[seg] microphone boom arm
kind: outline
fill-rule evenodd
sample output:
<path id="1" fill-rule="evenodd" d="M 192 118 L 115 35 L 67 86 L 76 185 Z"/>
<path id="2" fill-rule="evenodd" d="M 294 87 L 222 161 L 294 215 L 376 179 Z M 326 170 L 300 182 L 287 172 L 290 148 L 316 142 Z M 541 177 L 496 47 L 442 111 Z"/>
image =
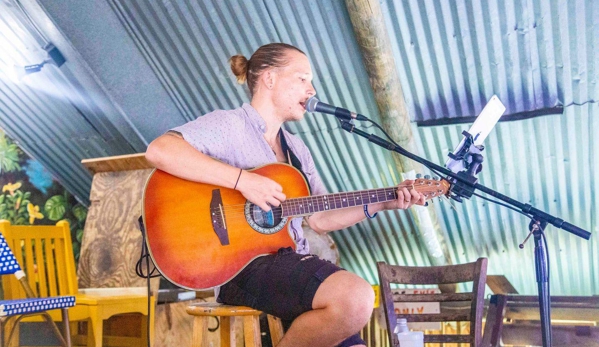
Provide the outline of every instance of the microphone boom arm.
<path id="1" fill-rule="evenodd" d="M 356 128 L 355 125 L 345 120 L 340 119 L 343 129 L 350 133 L 358 135 L 365 138 L 371 142 L 390 151 L 393 151 L 405 156 L 433 170 L 439 171 L 448 177 L 450 177 L 473 192 L 477 190 L 481 191 L 517 208 L 524 213 L 531 215 L 538 219 L 546 222 L 571 233 L 586 240 L 590 239 L 591 233 L 585 230 L 540 210 L 535 208 L 529 204 L 524 204 L 485 186 L 468 179 L 468 175 L 460 175 L 453 172 L 424 158 L 418 156 L 406 150 L 402 147 L 394 144 L 376 135 L 368 133 Z"/>

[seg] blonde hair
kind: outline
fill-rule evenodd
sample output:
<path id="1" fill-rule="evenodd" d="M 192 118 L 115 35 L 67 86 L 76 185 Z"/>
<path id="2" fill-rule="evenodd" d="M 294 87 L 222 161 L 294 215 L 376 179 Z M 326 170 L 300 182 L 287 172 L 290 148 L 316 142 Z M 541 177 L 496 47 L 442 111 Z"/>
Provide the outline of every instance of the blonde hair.
<path id="1" fill-rule="evenodd" d="M 230 57 L 229 61 L 232 72 L 236 77 L 239 84 L 247 83 L 251 95 L 253 95 L 260 75 L 268 68 L 287 66 L 289 61 L 285 53 L 289 50 L 295 50 L 305 55 L 305 53 L 296 47 L 283 43 L 270 43 L 262 46 L 255 51 L 249 60 L 244 55 L 235 55 Z"/>

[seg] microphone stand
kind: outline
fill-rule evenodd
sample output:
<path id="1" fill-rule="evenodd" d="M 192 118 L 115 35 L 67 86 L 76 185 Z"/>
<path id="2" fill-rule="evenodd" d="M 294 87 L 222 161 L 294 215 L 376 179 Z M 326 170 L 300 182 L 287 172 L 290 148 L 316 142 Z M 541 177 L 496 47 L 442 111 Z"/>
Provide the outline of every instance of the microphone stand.
<path id="1" fill-rule="evenodd" d="M 447 176 L 452 184 L 451 191 L 455 200 L 461 202 L 463 198 L 470 198 L 477 189 L 517 208 L 532 219 L 529 228 L 530 232 L 527 238 L 519 247 L 521 248 L 531 234 L 534 235 L 535 245 L 535 267 L 538 286 L 540 313 L 543 347 L 551 346 L 550 300 L 548 282 L 547 254 L 542 240 L 544 229 L 548 223 L 567 231 L 586 240 L 592 235 L 587 231 L 533 207 L 529 204 L 522 203 L 487 187 L 477 183 L 477 179 L 474 175 L 478 172 L 483 159 L 481 154 L 474 154 L 472 158 L 473 162 L 468 170 L 455 173 L 445 168 L 418 156 L 393 143 L 373 134 L 368 133 L 356 128 L 351 122 L 338 117 L 343 129 L 350 133 L 358 135 L 367 139 L 371 142 L 390 151 L 396 152 L 422 164 L 432 170 L 435 170 Z"/>

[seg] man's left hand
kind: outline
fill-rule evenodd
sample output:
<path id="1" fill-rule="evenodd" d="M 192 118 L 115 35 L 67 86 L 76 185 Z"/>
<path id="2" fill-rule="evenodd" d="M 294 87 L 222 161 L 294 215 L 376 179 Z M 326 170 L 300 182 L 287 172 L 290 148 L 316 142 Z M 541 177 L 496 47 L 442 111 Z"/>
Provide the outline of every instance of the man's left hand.
<path id="1" fill-rule="evenodd" d="M 425 196 L 417 191 L 413 188 L 406 187 L 406 186 L 413 185 L 414 181 L 412 180 L 407 180 L 398 185 L 397 195 L 398 195 L 397 200 L 386 202 L 384 205 L 384 209 L 388 210 L 397 209 L 407 209 L 415 204 L 420 205 L 425 205 Z"/>

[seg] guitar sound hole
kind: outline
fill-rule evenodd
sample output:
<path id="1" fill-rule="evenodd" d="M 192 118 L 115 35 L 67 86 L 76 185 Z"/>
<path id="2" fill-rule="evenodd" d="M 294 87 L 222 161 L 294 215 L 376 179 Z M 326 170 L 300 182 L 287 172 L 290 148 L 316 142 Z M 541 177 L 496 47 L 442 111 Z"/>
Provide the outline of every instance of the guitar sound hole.
<path id="1" fill-rule="evenodd" d="M 265 211 L 256 205 L 254 205 L 252 209 L 252 217 L 255 223 L 260 226 L 264 228 L 271 228 L 277 225 L 281 220 L 281 208 L 274 208 L 269 211 Z"/>
<path id="2" fill-rule="evenodd" d="M 282 211 L 281 207 L 275 207 L 268 211 L 263 211 L 260 207 L 249 202 L 247 202 L 245 208 L 245 217 L 250 226 L 257 231 L 264 234 L 272 234 L 282 229 L 288 219 L 282 216 Z"/>

